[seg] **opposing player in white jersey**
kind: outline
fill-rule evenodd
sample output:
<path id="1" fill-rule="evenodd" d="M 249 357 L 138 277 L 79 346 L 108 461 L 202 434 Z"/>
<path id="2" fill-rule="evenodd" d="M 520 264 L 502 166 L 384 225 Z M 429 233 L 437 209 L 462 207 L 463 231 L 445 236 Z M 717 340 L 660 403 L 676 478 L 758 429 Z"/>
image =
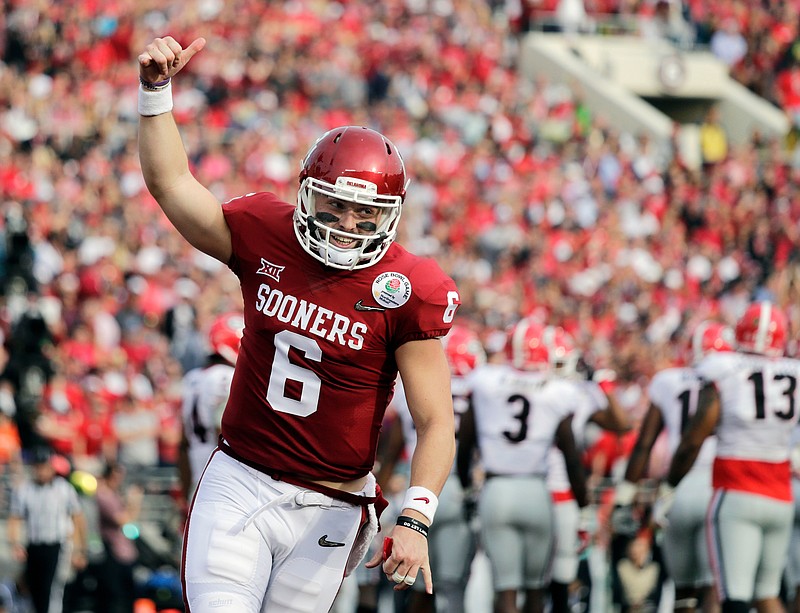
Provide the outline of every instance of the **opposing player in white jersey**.
<path id="1" fill-rule="evenodd" d="M 547 486 L 554 504 L 556 546 L 552 562 L 552 575 L 549 588 L 552 613 L 566 613 L 569 609 L 569 587 L 578 577 L 580 551 L 582 546 L 580 533 L 582 528 L 580 510 L 572 490 L 563 453 L 557 447 L 551 447 L 548 456 Z M 585 380 L 577 370 L 580 353 L 571 336 L 562 327 L 548 326 L 544 332 L 544 339 L 548 347 L 549 361 L 553 375 L 568 380 L 582 392 L 581 401 L 576 404 L 572 420 L 572 430 L 578 449 L 583 448 L 586 426 L 590 421 L 602 428 L 622 433 L 630 427 L 627 415 L 610 393 L 609 380 L 604 380 L 602 388 L 597 380 Z"/>
<path id="2" fill-rule="evenodd" d="M 461 613 L 465 610 L 464 595 L 475 550 L 475 538 L 468 522 L 465 492 L 456 474 L 455 465 L 440 494 L 436 524 L 431 525 L 429 533 L 429 553 L 432 562 L 435 591 L 434 598 L 436 610 L 451 613 Z M 455 418 L 455 431 L 458 436 L 461 419 L 468 409 L 470 402 L 469 373 L 487 360 L 479 335 L 465 325 L 455 324 L 442 340 L 451 372 L 451 388 Z M 398 416 L 389 433 L 388 449 L 378 474 L 378 482 L 382 484 L 387 482 L 400 456 L 412 457 L 416 445 L 417 435 L 405 396 L 402 380 L 398 378 L 392 405 Z M 411 596 L 407 613 L 432 609 L 431 599 L 424 591 L 424 586 L 420 583 Z"/>
<path id="3" fill-rule="evenodd" d="M 724 613 L 747 613 L 753 603 L 760 613 L 783 610 L 778 597 L 792 529 L 793 508 L 789 454 L 791 433 L 798 420 L 798 380 L 800 376 L 800 361 L 783 357 L 787 331 L 786 317 L 777 307 L 767 301 L 750 304 L 736 326 L 737 352 L 710 353 L 696 367 L 698 374 L 707 381 L 700 391 L 697 411 L 684 434 L 672 460 L 667 478 L 668 486 L 677 486 L 692 467 L 706 438 L 716 430 L 717 446 L 712 475 L 713 495 L 707 517 L 710 556 L 718 596 Z M 656 508 L 667 506 L 672 494 L 667 490 L 656 503 Z"/>
<path id="4" fill-rule="evenodd" d="M 459 475 L 464 485 L 469 485 L 473 455 L 477 446 L 486 477 L 478 505 L 482 542 L 492 569 L 496 613 L 516 613 L 518 594 L 525 593 L 523 610 L 532 613 L 544 610 L 544 592 L 550 580 L 549 569 L 555 544 L 553 506 L 546 484 L 548 453 L 554 442 L 564 454 L 573 491 L 580 506 L 585 506 L 587 497 L 584 475 L 571 427 L 571 417 L 582 400 L 582 394 L 575 385 L 550 373 L 548 348 L 543 339 L 544 327 L 528 317 L 513 326 L 507 342 L 509 364 L 488 363 L 474 370 L 469 377 L 472 394 L 472 406 L 462 419 L 457 458 Z"/>
<path id="5" fill-rule="evenodd" d="M 716 446 L 716 436 L 710 435 L 705 440 L 691 469 L 676 489 L 668 520 L 664 526 L 663 552 L 668 572 L 675 585 L 674 611 L 691 612 L 701 603 L 706 611 L 716 608 L 712 591 L 713 579 L 706 546 L 705 516 L 711 499 L 711 475 Z M 656 373 L 651 380 L 648 390 L 650 405 L 641 425 L 638 437 L 628 462 L 624 479 L 617 487 L 615 494 L 615 504 L 625 507 L 633 504 L 638 482 L 644 478 L 652 449 L 662 431 L 666 432 L 668 448 L 672 454 L 679 445 L 682 434 L 697 409 L 697 399 L 703 382 L 693 367 L 669 367 Z M 699 324 L 692 335 L 691 346 L 693 364 L 698 364 L 708 353 L 734 351 L 734 330 L 718 322 L 706 321 Z"/>
<path id="6" fill-rule="evenodd" d="M 241 313 L 230 312 L 218 316 L 210 326 L 208 339 L 211 352 L 206 365 L 190 370 L 184 377 L 182 384 L 182 416 L 183 434 L 181 444 L 179 466 L 182 490 L 187 501 L 191 499 L 200 477 L 211 454 L 217 445 L 223 411 L 228 398 L 244 324 Z"/>

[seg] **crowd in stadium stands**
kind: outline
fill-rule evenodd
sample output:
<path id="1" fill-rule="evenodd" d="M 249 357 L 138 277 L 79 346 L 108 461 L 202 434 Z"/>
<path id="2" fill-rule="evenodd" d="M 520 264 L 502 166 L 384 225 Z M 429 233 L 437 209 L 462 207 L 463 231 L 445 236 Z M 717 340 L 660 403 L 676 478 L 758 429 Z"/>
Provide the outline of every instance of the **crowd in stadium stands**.
<path id="1" fill-rule="evenodd" d="M 510 3 L 477 0 L 425 2 L 418 0 L 318 2 L 103 0 L 9 2 L 0 10 L 0 340 L 0 412 L 19 428 L 18 444 L 0 418 L 2 461 L 44 439 L 76 466 L 96 470 L 107 459 L 118 459 L 129 467 L 175 464 L 180 433 L 180 376 L 206 358 L 205 331 L 216 314 L 240 308 L 236 278 L 225 267 L 193 250 L 169 225 L 144 186 L 137 156 L 135 55 L 154 35 L 179 34 L 184 44 L 204 35 L 212 52 L 197 55 L 175 88 L 175 112 L 196 175 L 222 199 L 269 188 L 291 203 L 296 197 L 298 169 L 293 165 L 317 135 L 337 125 L 362 124 L 381 130 L 401 148 L 411 177 L 399 242 L 420 254 L 434 255 L 462 292 L 461 316 L 479 331 L 489 351 L 496 351 L 502 331 L 521 316 L 536 313 L 574 335 L 592 366 L 617 371 L 619 400 L 635 415 L 644 411 L 646 382 L 657 369 L 687 361 L 688 333 L 698 321 L 715 318 L 732 324 L 752 298 L 770 298 L 788 313 L 793 341 L 800 328 L 800 176 L 783 142 L 755 135 L 745 146 L 723 144 L 723 155 L 695 171 L 683 164 L 677 149 L 611 127 L 568 88 L 545 81 L 530 82 L 516 70 L 519 37 L 545 12 L 557 10 L 557 1 Z M 733 52 L 732 75 L 762 96 L 800 116 L 798 2 L 690 1 L 678 8 L 696 43 Z M 656 16 L 660 2 L 585 1 L 588 15 Z"/>

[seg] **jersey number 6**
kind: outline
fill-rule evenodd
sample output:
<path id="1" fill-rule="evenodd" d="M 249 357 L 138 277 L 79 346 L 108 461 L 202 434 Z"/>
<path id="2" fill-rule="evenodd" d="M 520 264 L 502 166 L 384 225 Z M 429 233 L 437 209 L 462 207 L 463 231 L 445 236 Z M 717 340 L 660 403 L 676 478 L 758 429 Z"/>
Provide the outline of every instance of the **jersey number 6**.
<path id="1" fill-rule="evenodd" d="M 305 354 L 306 359 L 318 362 L 322 362 L 322 351 L 316 341 L 287 330 L 277 333 L 274 340 L 275 348 L 275 354 L 266 398 L 273 409 L 277 411 L 302 417 L 306 417 L 317 411 L 321 387 L 321 381 L 315 373 L 308 369 L 290 362 L 289 357 L 289 350 L 293 348 Z M 302 389 L 299 399 L 287 398 L 285 394 L 285 387 L 288 380 L 295 381 L 301 383 Z"/>

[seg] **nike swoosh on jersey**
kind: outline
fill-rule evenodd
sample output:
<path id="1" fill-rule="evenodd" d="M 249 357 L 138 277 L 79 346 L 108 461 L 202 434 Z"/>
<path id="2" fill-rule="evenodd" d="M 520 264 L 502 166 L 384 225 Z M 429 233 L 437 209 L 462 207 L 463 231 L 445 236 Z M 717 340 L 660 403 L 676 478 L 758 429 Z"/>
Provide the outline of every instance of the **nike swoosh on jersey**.
<path id="1" fill-rule="evenodd" d="M 341 547 L 345 546 L 345 543 L 341 542 L 329 541 L 327 538 L 327 533 L 318 539 L 318 544 L 323 547 Z"/>
<path id="2" fill-rule="evenodd" d="M 364 303 L 360 299 L 354 306 L 357 311 L 369 311 L 382 312 L 386 310 L 385 308 L 381 307 L 375 307 L 362 304 Z"/>

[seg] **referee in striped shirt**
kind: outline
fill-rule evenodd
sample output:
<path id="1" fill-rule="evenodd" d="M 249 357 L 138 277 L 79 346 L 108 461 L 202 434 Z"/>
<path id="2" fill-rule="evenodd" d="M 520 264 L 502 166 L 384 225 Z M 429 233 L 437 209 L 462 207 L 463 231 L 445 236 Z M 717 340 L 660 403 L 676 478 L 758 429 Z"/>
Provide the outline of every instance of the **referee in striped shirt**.
<path id="1" fill-rule="evenodd" d="M 57 474 L 52 462 L 52 452 L 46 448 L 36 448 L 32 456 L 32 479 L 24 481 L 12 491 L 8 523 L 8 537 L 15 560 L 25 563 L 25 581 L 36 613 L 60 613 L 62 608 L 63 590 L 63 579 L 58 571 L 61 566 L 66 563 L 62 556 L 72 555 L 71 563 L 79 569 L 86 565 L 86 525 L 76 491 L 69 482 Z"/>

